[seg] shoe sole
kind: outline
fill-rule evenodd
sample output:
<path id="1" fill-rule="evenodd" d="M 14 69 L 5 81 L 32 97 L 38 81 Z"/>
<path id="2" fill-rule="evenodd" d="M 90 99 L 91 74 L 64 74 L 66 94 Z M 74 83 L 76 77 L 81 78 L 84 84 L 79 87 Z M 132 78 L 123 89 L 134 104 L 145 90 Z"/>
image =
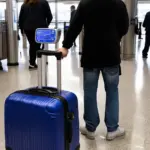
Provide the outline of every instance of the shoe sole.
<path id="1" fill-rule="evenodd" d="M 126 134 L 125 132 L 121 134 L 112 138 L 110 138 L 106 137 L 107 142 L 108 141 L 112 141 L 118 138 L 124 138 Z"/>
<path id="2" fill-rule="evenodd" d="M 142 58 L 146 58 L 144 59 L 148 58 L 148 55 L 142 55 Z"/>
<path id="3" fill-rule="evenodd" d="M 148 58 L 148 56 L 143 56 L 145 55 L 141 56 L 144 58 Z"/>
<path id="4" fill-rule="evenodd" d="M 89 139 L 91 140 L 95 140 L 95 137 L 88 136 L 87 133 L 85 133 L 81 132 L 81 134 L 85 136 Z"/>
<path id="5" fill-rule="evenodd" d="M 33 71 L 38 69 L 37 68 L 29 68 L 29 71 Z"/>

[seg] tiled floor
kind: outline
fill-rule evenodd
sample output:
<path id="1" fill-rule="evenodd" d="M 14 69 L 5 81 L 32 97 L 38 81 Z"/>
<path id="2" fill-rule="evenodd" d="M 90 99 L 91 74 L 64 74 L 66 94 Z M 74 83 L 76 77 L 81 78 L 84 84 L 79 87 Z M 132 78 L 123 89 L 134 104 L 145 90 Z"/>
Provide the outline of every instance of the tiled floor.
<path id="1" fill-rule="evenodd" d="M 101 116 L 101 123 L 99 127 L 98 127 L 96 140 L 94 141 L 87 140 L 85 137 L 81 136 L 81 150 L 150 150 L 150 88 L 149 90 L 150 82 L 150 59 L 146 61 L 142 59 L 140 53 L 137 51 L 136 60 L 126 61 L 122 61 L 122 69 L 123 73 L 120 79 L 120 125 L 124 127 L 127 131 L 125 139 L 119 139 L 112 142 L 106 142 L 105 139 L 106 129 L 103 121 L 104 119 L 105 91 L 104 91 L 102 78 L 100 78 L 99 84 L 98 99 L 98 103 L 99 109 Z M 37 71 L 28 71 L 28 67 L 26 58 L 27 54 L 27 50 L 21 51 L 20 67 L 5 67 L 5 71 L 0 73 L 0 150 L 4 150 L 4 112 L 4 102 L 7 96 L 14 91 L 26 88 L 37 85 Z M 72 51 L 67 58 L 62 61 L 62 81 L 63 89 L 74 91 L 77 95 L 79 99 L 80 124 L 84 124 L 82 117 L 83 111 L 83 101 L 82 78 L 82 70 L 80 66 L 78 53 Z M 56 64 L 55 58 L 49 58 L 48 75 L 48 81 L 49 85 L 55 85 L 56 73 Z M 4 66 L 7 64 L 4 62 Z"/>

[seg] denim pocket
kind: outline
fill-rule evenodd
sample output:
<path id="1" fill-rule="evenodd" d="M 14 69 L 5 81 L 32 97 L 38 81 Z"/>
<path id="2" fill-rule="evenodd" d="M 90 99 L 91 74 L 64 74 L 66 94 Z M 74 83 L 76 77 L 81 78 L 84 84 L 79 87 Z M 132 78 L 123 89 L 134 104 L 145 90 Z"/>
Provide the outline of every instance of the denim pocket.
<path id="1" fill-rule="evenodd" d="M 109 67 L 105 67 L 103 70 L 103 72 L 112 76 L 120 74 L 120 70 L 118 64 L 117 66 Z"/>

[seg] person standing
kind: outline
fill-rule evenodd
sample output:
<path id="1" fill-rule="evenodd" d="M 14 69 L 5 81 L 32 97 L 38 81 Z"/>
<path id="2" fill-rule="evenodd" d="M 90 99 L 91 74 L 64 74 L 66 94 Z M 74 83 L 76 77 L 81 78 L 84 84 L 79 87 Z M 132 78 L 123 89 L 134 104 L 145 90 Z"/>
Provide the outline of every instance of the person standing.
<path id="1" fill-rule="evenodd" d="M 145 45 L 144 49 L 142 53 L 143 54 L 143 58 L 147 58 L 148 53 L 150 45 L 150 12 L 148 12 L 145 17 L 143 24 L 143 28 L 144 27 L 146 32 L 145 39 Z"/>
<path id="2" fill-rule="evenodd" d="M 51 10 L 49 5 L 47 1 L 45 0 L 25 0 L 21 8 L 20 14 L 19 17 L 19 25 L 22 34 L 26 34 L 30 46 L 29 53 L 30 58 L 29 63 L 30 61 L 29 69 L 35 69 L 37 68 L 36 61 L 36 54 L 37 50 L 41 50 L 40 49 L 41 44 L 36 43 L 35 38 L 35 32 L 37 28 L 48 28 L 51 22 L 53 17 L 52 16 Z"/>
<path id="3" fill-rule="evenodd" d="M 119 69 L 121 61 L 120 54 L 120 43 L 123 36 L 128 32 L 129 24 L 129 19 L 125 3 L 121 0 L 81 0 L 69 28 L 65 38 L 63 42 L 63 47 L 57 51 L 62 52 L 62 57 L 66 57 L 68 54 L 68 49 L 72 46 L 74 41 L 81 31 L 84 25 L 84 32 L 83 49 L 81 59 L 81 67 L 83 67 L 83 71 L 84 103 L 84 114 L 85 126 L 80 128 L 80 132 L 88 138 L 91 139 L 95 139 L 95 132 L 100 122 L 99 114 L 97 104 L 97 93 L 99 76 L 101 71 L 103 78 L 105 87 L 106 95 L 105 121 L 107 129 L 106 140 L 112 140 L 118 137 L 125 135 L 125 129 L 120 127 L 119 126 L 119 93 L 118 89 L 120 69 Z"/>
<path id="4" fill-rule="evenodd" d="M 76 10 L 75 6 L 73 4 L 70 9 L 71 11 L 70 20 L 70 24 L 75 14 Z"/>

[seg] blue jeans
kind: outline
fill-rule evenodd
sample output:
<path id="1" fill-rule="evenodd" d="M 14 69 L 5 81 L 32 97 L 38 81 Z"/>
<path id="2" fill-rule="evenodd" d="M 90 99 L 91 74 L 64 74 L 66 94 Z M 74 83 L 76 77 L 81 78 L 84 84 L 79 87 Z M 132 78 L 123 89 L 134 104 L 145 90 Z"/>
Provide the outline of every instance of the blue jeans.
<path id="1" fill-rule="evenodd" d="M 119 116 L 119 96 L 118 92 L 119 76 L 119 66 L 115 66 L 113 67 L 109 67 L 98 69 L 90 69 L 84 68 L 83 72 L 84 76 L 84 118 L 86 125 L 86 127 L 89 131 L 94 132 L 99 124 L 100 122 L 98 109 L 97 104 L 97 93 L 98 83 L 100 72 L 102 72 L 102 74 L 104 82 L 106 94 L 105 122 L 108 132 L 112 132 L 116 130 L 118 128 Z"/>

